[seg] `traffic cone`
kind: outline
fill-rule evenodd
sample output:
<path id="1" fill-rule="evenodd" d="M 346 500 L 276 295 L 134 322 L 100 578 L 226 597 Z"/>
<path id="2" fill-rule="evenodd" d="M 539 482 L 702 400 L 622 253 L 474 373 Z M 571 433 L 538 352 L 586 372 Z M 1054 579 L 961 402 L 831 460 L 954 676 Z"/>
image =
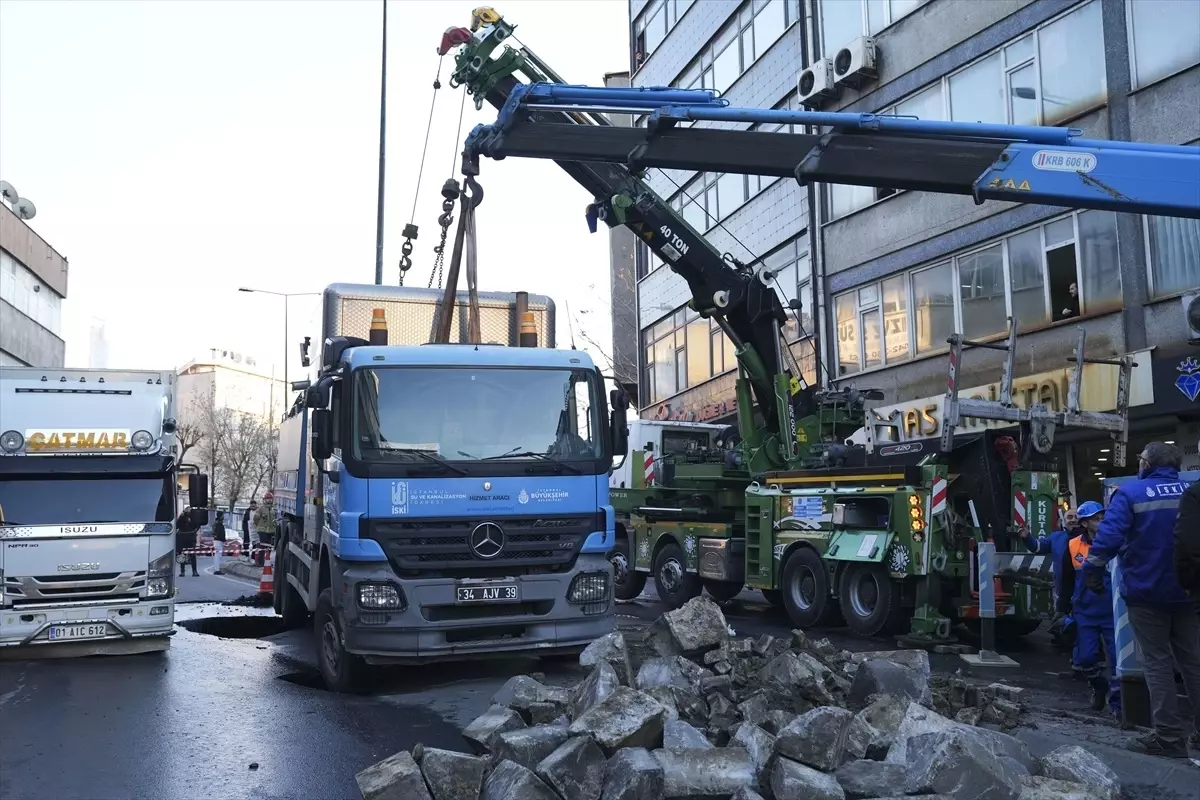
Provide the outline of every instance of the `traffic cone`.
<path id="1" fill-rule="evenodd" d="M 272 595 L 274 582 L 273 577 L 273 561 L 271 551 L 267 551 L 266 557 L 262 571 L 258 593 L 261 595 Z"/>

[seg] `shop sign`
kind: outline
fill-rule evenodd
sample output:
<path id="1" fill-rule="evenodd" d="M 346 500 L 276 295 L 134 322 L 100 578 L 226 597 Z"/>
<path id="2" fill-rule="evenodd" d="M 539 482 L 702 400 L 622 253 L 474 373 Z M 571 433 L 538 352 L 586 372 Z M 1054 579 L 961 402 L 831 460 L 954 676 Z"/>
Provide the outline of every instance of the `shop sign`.
<path id="1" fill-rule="evenodd" d="M 737 407 L 734 373 L 717 378 L 692 390 L 686 391 L 670 401 L 652 406 L 645 416 L 657 421 L 706 422 L 736 413 Z"/>
<path id="2" fill-rule="evenodd" d="M 1176 348 L 1155 352 L 1153 362 L 1155 396 L 1158 401 L 1155 411 L 1165 413 L 1193 411 L 1200 411 L 1200 348 Z"/>

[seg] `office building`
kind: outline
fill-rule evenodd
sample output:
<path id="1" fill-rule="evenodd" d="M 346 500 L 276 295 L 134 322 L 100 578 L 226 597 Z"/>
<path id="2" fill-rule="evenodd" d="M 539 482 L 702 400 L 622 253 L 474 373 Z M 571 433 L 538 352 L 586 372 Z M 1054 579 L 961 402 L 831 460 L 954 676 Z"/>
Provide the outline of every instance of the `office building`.
<path id="1" fill-rule="evenodd" d="M 108 367 L 109 355 L 108 342 L 106 334 L 106 326 L 103 320 L 93 318 L 89 331 L 89 345 L 88 364 L 89 368 L 103 369 Z"/>
<path id="2" fill-rule="evenodd" d="M 60 368 L 64 366 L 65 344 L 62 334 L 62 302 L 67 295 L 68 261 L 5 204 L 0 202 L 0 366 L 28 366 Z"/>
<path id="3" fill-rule="evenodd" d="M 800 297 L 805 311 L 787 333 L 809 381 L 883 390 L 882 415 L 898 410 L 904 439 L 935 441 L 947 367 L 945 338 L 956 330 L 973 339 L 1003 341 L 1009 317 L 1018 325 L 1017 400 L 1063 407 L 1067 363 L 1081 325 L 1086 331 L 1090 358 L 1132 354 L 1138 363 L 1132 386 L 1132 451 L 1153 436 L 1195 448 L 1200 418 L 1200 348 L 1190 348 L 1186 305 L 1200 289 L 1200 222 L 1190 220 L 991 202 L 977 206 L 967 197 L 844 186 L 799 186 L 794 180 L 652 171 L 650 183 L 720 250 L 772 273 L 786 298 Z M 804 69 L 841 56 L 852 68 L 825 96 L 821 79 L 802 100 L 819 110 L 913 115 L 925 119 L 1074 126 L 1092 137 L 1190 145 L 1200 140 L 1200 3 L 1167 0 L 758 0 L 633 0 L 630 5 L 632 84 L 715 88 L 735 106 L 801 108 L 797 80 Z M 640 247 L 638 265 L 639 359 L 646 417 L 733 421 L 733 355 L 718 331 L 688 313 L 686 284 Z M 1098 496 L 1100 478 L 1113 473 L 1110 444 L 1102 434 L 1062 431 L 1053 455 L 1077 499 Z M 961 384 L 967 396 L 995 394 L 1003 354 L 971 350 L 963 361 Z M 1089 367 L 1082 386 L 1084 409 L 1112 410 L 1116 396 L 1113 367 Z"/>

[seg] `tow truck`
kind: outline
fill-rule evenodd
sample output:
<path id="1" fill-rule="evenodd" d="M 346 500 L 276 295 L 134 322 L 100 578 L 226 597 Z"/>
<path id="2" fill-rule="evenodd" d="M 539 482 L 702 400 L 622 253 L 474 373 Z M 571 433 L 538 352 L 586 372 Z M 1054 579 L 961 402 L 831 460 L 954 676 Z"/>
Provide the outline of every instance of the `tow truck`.
<path id="1" fill-rule="evenodd" d="M 1046 592 L 1045 568 L 1008 549 L 1028 513 L 1030 496 L 1058 501 L 1057 473 L 1037 462 L 1063 426 L 1107 431 L 1114 441 L 1114 464 L 1124 464 L 1131 359 L 1103 360 L 1120 375 L 1115 414 L 1079 410 L 1080 369 L 1090 361 L 1080 329 L 1067 410 L 1020 406 L 1011 393 L 1016 335 L 1010 320 L 1008 344 L 952 337 L 940 450 L 911 463 L 912 448 L 888 443 L 889 423 L 866 409 L 883 395 L 875 390 L 808 386 L 780 331 L 800 302 L 785 307 L 754 265 L 717 251 L 645 182 L 645 170 L 659 168 L 790 177 L 805 185 L 813 181 L 973 196 L 977 203 L 994 200 L 1200 218 L 1200 148 L 1085 139 L 1078 129 L 933 121 L 872 114 L 733 108 L 713 91 L 662 87 L 604 88 L 568 85 L 526 45 L 510 46 L 514 27 L 492 8 L 475 9 L 470 28 L 452 27 L 443 34 L 439 54 L 456 53 L 451 84 L 499 110 L 495 124 L 476 126 L 464 143 L 462 173 L 475 180 L 481 157 L 552 159 L 595 198 L 586 211 L 588 225 L 627 226 L 689 286 L 693 311 L 716 322 L 735 347 L 738 364 L 736 448 L 660 464 L 656 482 L 626 494 L 633 531 L 626 545 L 639 572 L 653 575 L 661 599 L 677 607 L 706 588 L 719 599 L 744 585 L 759 589 L 802 627 L 843 621 L 858 633 L 893 632 L 917 644 L 949 641 L 953 621 L 978 617 L 977 545 L 990 540 L 1000 549 L 996 613 L 1020 634 L 1036 628 Z M 999 401 L 958 398 L 958 372 L 964 350 L 979 347 L 1006 349 L 1007 359 Z M 956 438 L 954 427 L 965 417 L 1016 423 L 1019 430 Z M 803 125 L 813 133 L 768 133 L 702 125 L 721 122 Z M 607 113 L 646 115 L 645 127 L 613 127 Z"/>

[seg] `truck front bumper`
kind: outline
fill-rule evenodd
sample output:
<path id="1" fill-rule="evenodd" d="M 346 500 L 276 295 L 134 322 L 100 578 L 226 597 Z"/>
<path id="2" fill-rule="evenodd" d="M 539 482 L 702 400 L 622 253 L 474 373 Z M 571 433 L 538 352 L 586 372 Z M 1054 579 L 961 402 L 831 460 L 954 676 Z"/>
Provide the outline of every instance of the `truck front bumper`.
<path id="1" fill-rule="evenodd" d="M 577 652 L 596 638 L 615 630 L 611 564 L 603 554 L 582 554 L 568 572 L 519 576 L 494 581 L 491 585 L 517 585 L 520 596 L 517 602 L 457 603 L 458 588 L 468 584 L 450 578 L 398 579 L 386 564 L 349 564 L 341 577 L 340 613 L 346 649 L 374 664 L 416 663 L 455 658 L 531 653 L 540 655 Z M 387 583 L 399 587 L 407 604 L 403 610 L 383 612 L 359 608 L 357 587 L 363 583 L 376 584 Z M 603 602 L 586 604 L 568 602 L 568 594 L 577 576 L 603 574 L 607 583 Z"/>
<path id="2" fill-rule="evenodd" d="M 173 633 L 174 615 L 174 598 L 164 598 L 153 600 L 140 600 L 123 604 L 26 608 L 18 607 L 0 608 L 0 648 L 10 647 L 52 645 L 86 642 L 91 644 L 127 641 L 144 638 L 169 636 Z M 68 628 L 66 637 L 51 639 L 51 628 Z"/>

